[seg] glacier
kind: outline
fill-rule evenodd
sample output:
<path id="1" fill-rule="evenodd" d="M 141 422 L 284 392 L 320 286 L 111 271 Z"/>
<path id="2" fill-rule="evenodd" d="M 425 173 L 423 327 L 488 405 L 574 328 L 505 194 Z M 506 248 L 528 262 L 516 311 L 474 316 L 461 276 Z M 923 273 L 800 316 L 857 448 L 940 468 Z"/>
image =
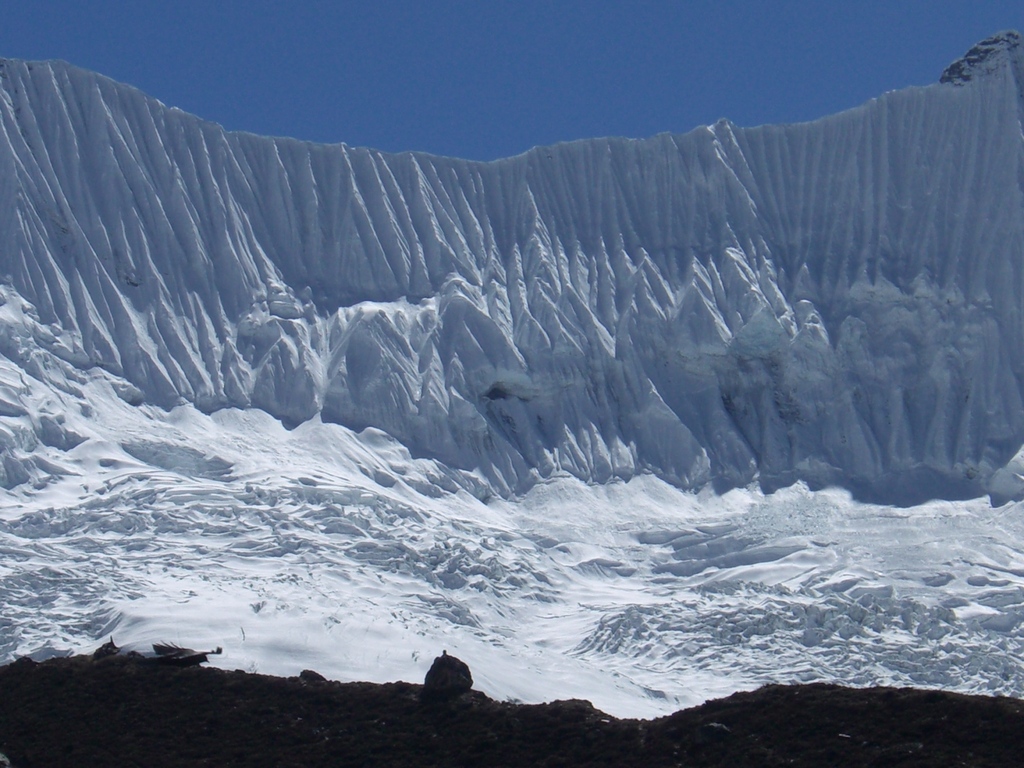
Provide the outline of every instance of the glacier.
<path id="1" fill-rule="evenodd" d="M 889 92 L 857 108 L 809 123 L 745 128 L 723 121 L 682 134 L 575 141 L 488 163 L 233 133 L 65 62 L 0 61 L 0 659 L 80 650 L 105 636 L 226 646 L 224 662 L 287 675 L 312 665 L 324 673 L 367 679 L 412 678 L 442 640 L 472 664 L 475 678 L 497 695 L 530 700 L 578 695 L 618 714 L 659 713 L 763 681 L 823 679 L 919 684 L 1023 694 L 1024 534 L 1016 520 L 1024 489 L 1024 55 L 1019 34 L 1005 31 L 971 49 L 932 85 Z"/>
<path id="2" fill-rule="evenodd" d="M 0 274 L 58 341 L 38 345 L 77 371 L 106 370 L 140 401 L 168 408 L 187 402 L 208 413 L 225 408 L 260 408 L 291 427 L 315 417 L 357 430 L 380 428 L 420 455 L 483 478 L 489 491 L 508 497 L 562 472 L 598 484 L 650 472 L 682 488 L 782 487 L 801 479 L 816 488 L 840 484 L 866 500 L 908 504 L 934 496 L 1019 498 L 1024 489 L 1012 460 L 1024 441 L 1022 314 L 1022 56 L 1019 38 L 1008 34 L 978 62 L 962 64 L 983 76 L 893 92 L 847 112 L 806 124 L 741 129 L 725 121 L 681 135 L 574 142 L 490 163 L 311 144 L 224 131 L 122 85 L 58 62 L 5 62 L 0 73 Z"/>

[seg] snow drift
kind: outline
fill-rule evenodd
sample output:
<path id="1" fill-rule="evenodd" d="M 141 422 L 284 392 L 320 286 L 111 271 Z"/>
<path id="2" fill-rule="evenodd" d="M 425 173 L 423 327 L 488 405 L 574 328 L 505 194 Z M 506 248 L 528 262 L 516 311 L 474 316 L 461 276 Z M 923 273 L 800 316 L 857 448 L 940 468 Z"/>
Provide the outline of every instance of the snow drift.
<path id="1" fill-rule="evenodd" d="M 69 392 L 82 377 L 103 375 L 127 402 L 169 407 L 188 402 L 209 413 L 229 407 L 262 409 L 292 427 L 318 416 L 358 431 L 373 426 L 450 469 L 443 481 L 484 493 L 519 494 L 540 478 L 565 473 L 596 483 L 650 472 L 682 488 L 840 484 L 865 498 L 894 503 L 991 493 L 996 500 L 1024 497 L 1019 450 L 1024 441 L 1024 49 L 1016 32 L 987 39 L 947 70 L 939 84 L 888 93 L 855 109 L 806 124 L 740 128 L 725 121 L 681 135 L 583 141 L 543 148 L 491 164 L 230 133 L 100 76 L 60 63 L 0 63 L 0 276 L 7 301 L 0 351 L 33 382 L 5 384 L 0 397 L 5 416 L 28 418 L 36 441 L 3 427 L 3 480 L 10 487 L 48 470 L 33 445 L 71 449 L 85 438 L 66 428 L 60 414 L 33 413 L 21 399 L 40 383 Z"/>

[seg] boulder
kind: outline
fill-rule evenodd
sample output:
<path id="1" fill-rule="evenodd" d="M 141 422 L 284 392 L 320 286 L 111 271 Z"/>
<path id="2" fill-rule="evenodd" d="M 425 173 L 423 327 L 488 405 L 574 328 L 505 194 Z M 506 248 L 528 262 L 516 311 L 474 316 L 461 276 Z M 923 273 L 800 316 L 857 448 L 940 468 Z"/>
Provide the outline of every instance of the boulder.
<path id="1" fill-rule="evenodd" d="M 109 641 L 100 646 L 92 655 L 93 660 L 97 660 L 117 655 L 120 653 L 120 649 L 114 642 L 112 636 Z"/>
<path id="2" fill-rule="evenodd" d="M 441 656 L 435 658 L 431 667 L 427 673 L 424 682 L 423 695 L 424 699 L 446 699 L 456 697 L 471 690 L 473 681 L 469 667 L 465 662 L 443 651 Z"/>

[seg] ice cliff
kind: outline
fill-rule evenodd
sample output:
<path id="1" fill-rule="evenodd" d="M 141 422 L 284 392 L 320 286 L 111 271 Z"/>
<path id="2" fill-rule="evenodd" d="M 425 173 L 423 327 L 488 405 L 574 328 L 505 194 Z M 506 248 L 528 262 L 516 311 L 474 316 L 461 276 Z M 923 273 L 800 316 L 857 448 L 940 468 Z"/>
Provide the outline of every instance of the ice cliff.
<path id="1" fill-rule="evenodd" d="M 649 471 L 683 487 L 792 484 L 842 484 L 861 496 L 899 504 L 934 496 L 1024 498 L 1024 354 L 1024 48 L 1017 33 L 1001 33 L 974 48 L 934 85 L 891 92 L 850 111 L 805 124 L 741 128 L 725 121 L 680 135 L 570 142 L 490 163 L 233 134 L 102 77 L 59 62 L 0 64 L 0 276 L 7 301 L 0 326 L 0 352 L 31 380 L 73 392 L 76 378 L 103 375 L 132 403 L 263 409 L 291 426 L 318 416 L 357 430 L 372 426 L 453 469 L 474 472 L 499 494 L 517 493 L 541 477 L 566 472 L 596 483 Z M 19 406 L 17 386 L 0 392 L 5 418 L 28 419 L 41 442 L 67 450 L 83 439 L 63 428 L 60 414 L 39 415 Z M 3 428 L 5 485 L 24 479 L 33 443 Z"/>

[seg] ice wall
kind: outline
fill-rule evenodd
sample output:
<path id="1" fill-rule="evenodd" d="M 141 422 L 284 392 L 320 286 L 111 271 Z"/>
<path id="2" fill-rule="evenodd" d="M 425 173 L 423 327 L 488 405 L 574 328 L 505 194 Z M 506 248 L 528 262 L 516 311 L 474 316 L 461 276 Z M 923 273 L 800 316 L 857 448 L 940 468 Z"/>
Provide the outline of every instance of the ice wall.
<path id="1" fill-rule="evenodd" d="M 978 45 L 935 85 L 889 93 L 858 108 L 811 123 L 743 129 L 724 121 L 681 135 L 583 141 L 542 148 L 492 164 L 233 134 L 100 76 L 60 63 L 0 63 L 0 278 L 27 302 L 41 334 L 0 349 L 14 360 L 50 355 L 79 371 L 105 370 L 134 398 L 166 407 L 188 400 L 209 411 L 231 406 L 261 408 L 293 426 L 317 415 L 353 428 L 382 428 L 418 454 L 481 473 L 499 494 L 519 492 L 541 477 L 564 471 L 596 483 L 649 471 L 684 487 L 840 483 L 865 497 L 900 503 L 931 496 L 1024 496 L 1015 454 L 1024 442 L 1024 214 L 1021 118 L 1024 51 L 1016 33 L 1004 33 Z"/>

